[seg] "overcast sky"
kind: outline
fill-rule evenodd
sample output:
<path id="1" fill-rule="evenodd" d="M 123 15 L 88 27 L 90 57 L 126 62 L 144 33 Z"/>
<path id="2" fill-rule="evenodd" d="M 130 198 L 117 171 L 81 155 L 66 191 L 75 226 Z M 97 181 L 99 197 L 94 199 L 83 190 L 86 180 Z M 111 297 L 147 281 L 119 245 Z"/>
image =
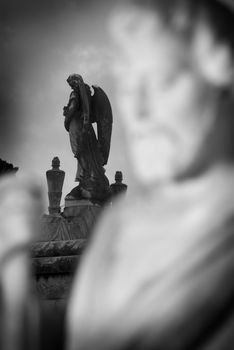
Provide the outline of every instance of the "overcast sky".
<path id="1" fill-rule="evenodd" d="M 68 193 L 74 186 L 74 180 L 76 169 L 76 162 L 70 149 L 69 138 L 63 126 L 62 109 L 69 99 L 70 89 L 66 82 L 67 76 L 72 73 L 80 73 L 88 84 L 98 84 L 105 90 L 111 101 L 114 117 L 112 145 L 109 162 L 107 166 L 107 175 L 112 183 L 116 170 L 123 170 L 126 182 L 132 181 L 125 155 L 125 148 L 122 136 L 123 130 L 118 118 L 118 110 L 115 103 L 115 85 L 111 70 L 114 52 L 111 39 L 108 32 L 107 19 L 113 6 L 113 0 L 82 0 L 31 1 L 3 0 L 1 4 L 1 77 L 0 81 L 1 113 L 0 157 L 9 161 L 20 167 L 21 171 L 31 171 L 43 176 L 50 167 L 52 158 L 58 155 L 61 161 L 61 168 L 66 171 L 64 194 Z"/>

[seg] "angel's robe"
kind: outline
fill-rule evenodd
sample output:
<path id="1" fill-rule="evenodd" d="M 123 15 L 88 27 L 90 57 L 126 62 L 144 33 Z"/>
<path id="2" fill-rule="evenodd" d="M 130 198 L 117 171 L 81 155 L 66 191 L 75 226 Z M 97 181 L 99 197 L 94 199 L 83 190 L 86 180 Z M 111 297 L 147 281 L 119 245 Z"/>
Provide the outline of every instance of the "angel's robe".
<path id="1" fill-rule="evenodd" d="M 104 216 L 86 252 L 75 281 L 72 295 L 68 310 L 68 350 L 88 350 L 97 349 L 107 350 L 117 349 L 161 349 L 186 350 L 190 349 L 229 350 L 234 341 L 234 278 L 234 167 L 227 166 L 211 170 L 202 176 L 178 183 L 170 184 L 155 190 L 140 191 L 131 198 L 121 201 Z"/>
<path id="2" fill-rule="evenodd" d="M 69 133 L 71 148 L 74 155 L 78 160 L 76 177 L 76 181 L 79 181 L 81 188 L 90 194 L 87 196 L 94 198 L 101 199 L 106 196 L 106 194 L 109 188 L 109 182 L 105 175 L 105 171 L 103 167 L 103 158 L 95 132 L 92 125 L 90 113 L 90 108 L 91 94 L 89 97 L 84 84 L 81 84 L 78 90 L 73 90 L 70 96 L 68 104 L 65 113 L 65 126 Z"/>
<path id="3" fill-rule="evenodd" d="M 81 103 L 81 100 L 80 95 L 78 91 L 72 91 L 70 95 L 68 105 L 68 109 L 73 108 L 74 108 L 74 111 L 73 111 L 69 121 L 67 121 L 67 128 L 69 133 L 71 148 L 74 155 L 76 156 L 81 148 L 81 138 L 84 121 L 83 115 L 80 107 Z"/>

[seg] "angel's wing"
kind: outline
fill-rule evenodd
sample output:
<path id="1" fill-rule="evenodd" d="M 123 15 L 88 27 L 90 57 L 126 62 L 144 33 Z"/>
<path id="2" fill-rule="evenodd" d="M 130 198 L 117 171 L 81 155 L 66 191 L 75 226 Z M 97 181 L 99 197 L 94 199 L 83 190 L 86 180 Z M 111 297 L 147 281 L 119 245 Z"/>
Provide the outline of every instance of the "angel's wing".
<path id="1" fill-rule="evenodd" d="M 98 142 L 99 144 L 100 150 L 103 156 L 104 161 L 103 165 L 107 164 L 108 159 L 109 155 L 111 139 L 113 118 L 112 115 L 112 110 L 110 102 L 106 94 L 100 87 L 96 86 L 92 86 L 94 90 L 94 94 L 91 98 L 91 121 L 97 123 Z"/>

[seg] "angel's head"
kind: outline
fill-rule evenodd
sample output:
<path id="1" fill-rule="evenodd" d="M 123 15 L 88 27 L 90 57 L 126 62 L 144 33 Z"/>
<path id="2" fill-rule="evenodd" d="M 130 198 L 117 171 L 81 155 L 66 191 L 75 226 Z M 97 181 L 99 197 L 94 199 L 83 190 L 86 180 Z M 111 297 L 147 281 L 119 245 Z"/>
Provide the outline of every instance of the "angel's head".
<path id="1" fill-rule="evenodd" d="M 231 150 L 233 146 L 228 135 L 231 124 L 233 129 L 233 118 L 228 115 L 226 107 L 232 103 L 231 99 L 234 73 L 234 16 L 228 0 L 148 0 L 144 1 L 134 0 L 122 5 L 111 20 L 111 29 L 120 52 L 117 56 L 115 68 L 119 78 L 118 91 L 118 101 L 126 128 L 130 152 L 136 174 L 141 181 L 150 184 L 156 181 L 176 179 L 187 174 L 194 174 L 202 171 L 215 161 L 230 157 Z"/>
<path id="2" fill-rule="evenodd" d="M 84 82 L 82 76 L 78 74 L 73 74 L 69 75 L 69 76 L 67 80 L 68 83 L 72 89 L 76 89 L 79 88 L 80 85 L 85 83 Z"/>

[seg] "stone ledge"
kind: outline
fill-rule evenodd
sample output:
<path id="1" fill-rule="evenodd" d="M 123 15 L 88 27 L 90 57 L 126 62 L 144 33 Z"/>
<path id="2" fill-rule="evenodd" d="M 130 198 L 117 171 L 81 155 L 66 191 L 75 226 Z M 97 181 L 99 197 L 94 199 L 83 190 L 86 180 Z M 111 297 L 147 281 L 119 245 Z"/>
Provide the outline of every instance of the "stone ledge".
<path id="1" fill-rule="evenodd" d="M 101 213 L 102 209 L 99 205 L 95 205 L 91 203 L 89 205 L 86 200 L 85 203 L 79 203 L 79 205 L 75 205 L 76 204 L 72 203 L 74 205 L 67 206 L 65 206 L 63 213 L 64 214 L 62 214 L 65 219 L 68 218 L 80 218 L 85 217 L 87 222 L 90 223 L 88 222 L 92 223 L 97 216 Z"/>
<path id="2" fill-rule="evenodd" d="M 70 199 L 69 199 L 65 199 L 65 209 L 71 207 L 89 206 L 99 206 L 94 204 L 89 200 L 81 199 L 80 200 Z"/>
<path id="3" fill-rule="evenodd" d="M 33 258 L 52 257 L 72 256 L 76 255 L 81 255 L 86 245 L 87 241 L 87 239 L 76 239 L 78 240 L 57 241 L 39 242 L 32 244 L 31 250 Z"/>
<path id="4" fill-rule="evenodd" d="M 33 270 L 35 275 L 43 275 L 43 276 L 47 275 L 68 274 L 70 273 L 73 274 L 77 267 L 80 259 L 80 256 L 67 256 L 65 257 L 46 257 L 34 258 L 32 262 Z"/>
<path id="5" fill-rule="evenodd" d="M 69 295 L 71 288 L 73 278 L 71 275 L 65 274 L 59 274 L 55 276 L 37 276 L 35 282 L 36 283 L 35 287 L 40 299 L 55 301 L 64 300 L 65 304 Z"/>

